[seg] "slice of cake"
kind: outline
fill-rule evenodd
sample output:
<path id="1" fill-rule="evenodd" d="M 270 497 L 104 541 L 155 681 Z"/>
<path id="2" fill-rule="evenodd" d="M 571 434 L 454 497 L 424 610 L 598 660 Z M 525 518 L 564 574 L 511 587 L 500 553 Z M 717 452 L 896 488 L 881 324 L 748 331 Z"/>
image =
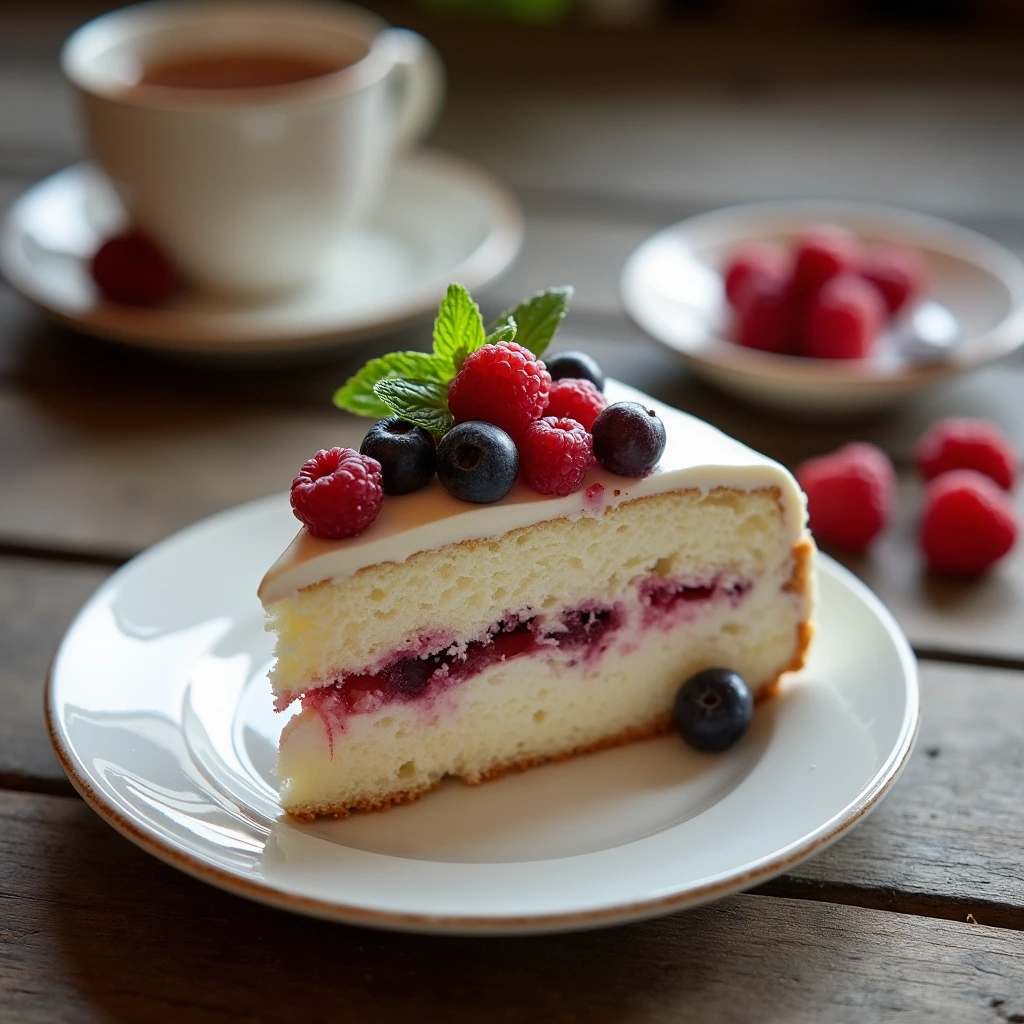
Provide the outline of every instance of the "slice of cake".
<path id="1" fill-rule="evenodd" d="M 604 391 L 608 403 L 639 402 L 660 416 L 668 440 L 657 466 L 645 477 L 618 476 L 595 462 L 569 494 L 539 494 L 521 481 L 494 504 L 472 504 L 452 496 L 436 478 L 415 493 L 385 498 L 375 519 L 358 536 L 321 540 L 304 529 L 264 577 L 259 593 L 278 641 L 271 681 L 279 710 L 299 701 L 302 708 L 283 730 L 278 767 L 283 808 L 300 818 L 377 808 L 417 798 L 451 775 L 473 784 L 513 770 L 666 732 L 674 697 L 685 679 L 705 667 L 726 666 L 742 675 L 755 695 L 770 689 L 782 673 L 802 667 L 811 634 L 813 546 L 805 530 L 804 500 L 790 472 L 704 423 L 611 380 Z"/>

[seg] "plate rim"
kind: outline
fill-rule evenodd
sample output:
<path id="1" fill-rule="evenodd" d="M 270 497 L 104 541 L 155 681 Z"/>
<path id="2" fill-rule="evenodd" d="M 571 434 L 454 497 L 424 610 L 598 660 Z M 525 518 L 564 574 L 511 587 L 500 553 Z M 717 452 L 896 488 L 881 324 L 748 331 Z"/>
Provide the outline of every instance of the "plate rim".
<path id="1" fill-rule="evenodd" d="M 1004 245 L 981 233 L 935 215 L 903 207 L 866 201 L 837 199 L 781 199 L 728 204 L 683 219 L 658 229 L 635 246 L 623 264 L 619 279 L 619 293 L 629 319 L 666 350 L 697 368 L 733 375 L 763 386 L 892 389 L 926 384 L 988 364 L 1005 357 L 1024 344 L 1024 262 Z M 959 357 L 937 364 L 907 364 L 894 370 L 868 364 L 808 360 L 741 348 L 716 338 L 706 350 L 675 343 L 652 331 L 643 313 L 639 296 L 642 264 L 652 244 L 716 220 L 737 218 L 768 219 L 772 217 L 827 220 L 830 216 L 885 219 L 924 231 L 953 237 L 1013 270 L 1013 277 L 995 273 L 987 263 L 984 268 L 1000 279 L 1011 293 L 1011 307 L 1004 318 L 987 331 L 971 340 L 978 344 L 979 351 L 961 350 Z"/>
<path id="2" fill-rule="evenodd" d="M 904 711 L 896 742 L 878 769 L 843 809 L 797 840 L 768 855 L 745 872 L 676 893 L 592 909 L 543 914 L 483 916 L 412 913 L 377 909 L 290 893 L 269 882 L 247 878 L 211 864 L 198 855 L 176 848 L 131 820 L 88 781 L 63 734 L 56 702 L 55 669 L 68 639 L 87 610 L 123 574 L 135 570 L 139 561 L 212 522 L 280 499 L 279 494 L 246 502 L 197 521 L 142 551 L 105 580 L 78 612 L 66 631 L 48 667 L 43 694 L 43 710 L 48 735 L 59 764 L 76 791 L 98 815 L 124 837 L 159 860 L 199 880 L 239 896 L 280 909 L 337 922 L 403 932 L 473 936 L 528 935 L 582 930 L 638 921 L 693 907 L 764 883 L 820 851 L 851 829 L 877 806 L 901 774 L 913 750 L 920 726 L 920 693 L 917 660 L 902 629 L 885 605 L 857 576 L 829 556 L 818 552 L 819 572 L 826 572 L 858 598 L 881 623 L 894 644 L 902 670 L 905 692 Z"/>
<path id="3" fill-rule="evenodd" d="M 18 240 L 25 235 L 20 226 L 20 210 L 39 189 L 61 176 L 80 175 L 92 168 L 102 173 L 92 160 L 81 160 L 66 166 L 32 183 L 13 201 L 0 222 L 0 278 L 45 317 L 77 333 L 149 351 L 196 357 L 239 358 L 307 353 L 351 344 L 414 324 L 434 312 L 441 295 L 422 296 L 398 303 L 385 315 L 366 316 L 338 329 L 327 326 L 291 331 L 284 328 L 254 335 L 248 331 L 172 336 L 168 333 L 147 333 L 144 324 L 148 310 L 128 307 L 129 322 L 105 317 L 99 304 L 83 315 L 70 314 L 52 306 L 34 285 L 37 278 L 17 252 Z M 520 203 L 506 185 L 477 164 L 433 147 L 422 147 L 395 160 L 394 168 L 427 169 L 461 181 L 483 198 L 491 213 L 488 234 L 468 256 L 448 269 L 446 276 L 460 279 L 471 290 L 486 287 L 508 269 L 521 251 L 525 234 L 525 218 Z"/>

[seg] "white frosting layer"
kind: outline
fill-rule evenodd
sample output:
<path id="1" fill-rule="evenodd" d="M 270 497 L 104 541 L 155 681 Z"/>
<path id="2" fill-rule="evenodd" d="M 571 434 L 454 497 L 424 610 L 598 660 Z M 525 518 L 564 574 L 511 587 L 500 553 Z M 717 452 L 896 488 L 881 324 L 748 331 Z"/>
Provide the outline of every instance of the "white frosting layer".
<path id="1" fill-rule="evenodd" d="M 663 458 L 650 476 L 640 479 L 617 476 L 594 464 L 580 490 L 566 497 L 541 496 L 520 482 L 500 502 L 484 505 L 465 503 L 446 492 L 436 478 L 426 488 L 406 496 L 386 496 L 379 516 L 363 534 L 343 540 L 321 540 L 302 530 L 266 574 L 257 592 L 265 607 L 315 583 L 347 577 L 363 568 L 381 562 L 402 562 L 415 553 L 465 541 L 502 535 L 508 531 L 559 518 L 600 514 L 622 502 L 680 489 L 725 487 L 743 490 L 777 487 L 781 493 L 786 527 L 794 544 L 801 536 L 805 523 L 804 499 L 792 475 L 780 464 L 756 452 L 703 421 L 658 402 L 639 391 L 609 379 L 605 391 L 608 402 L 637 401 L 655 410 L 666 425 L 667 443 Z M 595 483 L 604 488 L 595 494 Z"/>

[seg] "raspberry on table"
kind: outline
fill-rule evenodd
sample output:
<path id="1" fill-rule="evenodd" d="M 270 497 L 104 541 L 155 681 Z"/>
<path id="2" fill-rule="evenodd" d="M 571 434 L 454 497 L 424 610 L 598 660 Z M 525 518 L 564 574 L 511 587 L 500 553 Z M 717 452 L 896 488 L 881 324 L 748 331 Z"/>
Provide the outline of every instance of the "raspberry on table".
<path id="1" fill-rule="evenodd" d="M 880 293 L 872 284 L 853 274 L 841 274 L 828 281 L 813 300 L 807 312 L 803 343 L 804 354 L 811 357 L 829 359 L 857 359 L 866 357 L 873 347 L 885 318 L 885 306 Z"/>
<path id="2" fill-rule="evenodd" d="M 587 431 L 591 429 L 597 416 L 607 405 L 607 400 L 598 388 L 588 380 L 573 378 L 565 378 L 552 382 L 545 411 L 545 417 L 568 418 L 579 421 Z"/>
<path id="3" fill-rule="evenodd" d="M 930 480 L 950 470 L 971 469 L 986 475 L 1007 491 L 1013 488 L 1017 470 L 1017 460 L 1010 441 L 994 422 L 981 418 L 963 418 L 951 417 L 939 421 L 926 432 L 917 444 L 915 452 L 918 466 L 924 478 Z"/>
<path id="4" fill-rule="evenodd" d="M 859 249 L 856 241 L 850 233 L 841 228 L 829 225 L 815 225 L 802 232 L 796 240 L 791 285 L 794 294 L 807 296 L 812 295 L 834 277 L 855 270 L 859 262 Z"/>
<path id="5" fill-rule="evenodd" d="M 336 539 L 359 534 L 372 523 L 380 511 L 383 500 L 382 470 L 379 461 L 348 448 L 334 448 L 320 451 L 303 465 L 291 486 L 291 505 L 295 515 L 313 536 L 326 539 Z"/>
<path id="6" fill-rule="evenodd" d="M 517 441 L 529 424 L 543 414 L 552 380 L 543 363 L 528 350 L 514 342 L 502 341 L 492 345 L 486 345 L 469 355 L 449 386 L 448 399 L 450 411 L 457 423 L 481 420 L 498 426 Z"/>
<path id="7" fill-rule="evenodd" d="M 785 281 L 766 278 L 752 278 L 746 285 L 743 294 L 743 308 L 739 310 L 734 341 L 745 347 L 780 354 L 792 354 L 795 348 L 796 337 L 794 307 Z"/>
<path id="8" fill-rule="evenodd" d="M 862 276 L 876 287 L 882 295 L 891 317 L 895 315 L 912 299 L 924 291 L 927 273 L 923 259 L 917 251 L 906 246 L 888 245 L 871 249 L 863 258 L 859 269 Z"/>
<path id="9" fill-rule="evenodd" d="M 931 569 L 941 573 L 962 576 L 976 575 L 985 571 L 1011 550 L 1016 540 L 1019 527 L 1014 507 L 1007 493 L 986 476 L 971 469 L 959 469 L 944 473 L 931 481 L 926 490 L 919 537 L 922 550 Z"/>
<path id="10" fill-rule="evenodd" d="M 540 494 L 564 496 L 579 490 L 593 460 L 593 438 L 585 427 L 575 419 L 546 416 L 531 423 L 524 433 L 520 446 L 520 472 L 526 483 Z"/>
<path id="11" fill-rule="evenodd" d="M 140 306 L 157 306 L 171 298 L 179 285 L 175 270 L 160 248 L 147 236 L 136 229 L 108 239 L 94 254 L 90 267 L 92 277 L 100 292 L 107 300 L 121 304 Z"/>
<path id="12" fill-rule="evenodd" d="M 895 472 L 887 455 L 875 446 L 865 443 L 851 443 L 830 454 L 808 460 L 796 469 L 796 477 L 807 497 L 810 529 L 818 540 L 856 552 L 864 551 L 887 524 L 891 516 L 895 485 Z"/>
<path id="13" fill-rule="evenodd" d="M 731 255 L 725 266 L 724 280 L 726 297 L 731 306 L 738 311 L 744 309 L 747 292 L 753 281 L 786 282 L 790 273 L 790 260 L 780 246 L 768 242 L 752 241 L 739 246 Z"/>

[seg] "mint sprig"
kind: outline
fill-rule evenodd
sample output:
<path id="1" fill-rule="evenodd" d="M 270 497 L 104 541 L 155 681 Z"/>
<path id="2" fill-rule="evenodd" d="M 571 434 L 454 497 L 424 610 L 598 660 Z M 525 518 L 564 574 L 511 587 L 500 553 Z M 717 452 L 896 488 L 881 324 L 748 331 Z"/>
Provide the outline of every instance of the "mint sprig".
<path id="1" fill-rule="evenodd" d="M 448 379 L 457 374 L 467 356 L 483 346 L 487 340 L 479 307 L 462 285 L 453 283 L 449 285 L 447 292 L 439 307 L 433 330 L 433 353 L 437 360 L 452 368 Z"/>
<path id="2" fill-rule="evenodd" d="M 433 351 L 429 353 L 414 351 L 395 352 L 372 360 L 335 392 L 333 399 L 336 406 L 357 415 L 378 418 L 396 415 L 439 436 L 447 432 L 455 424 L 447 403 L 448 385 L 461 368 L 467 357 L 485 345 L 515 340 L 539 357 L 546 350 L 565 315 L 573 290 L 568 286 L 537 293 L 497 318 L 487 332 L 478 306 L 463 285 L 452 283 L 439 307 L 433 330 Z"/>
<path id="3" fill-rule="evenodd" d="M 511 315 L 507 315 L 503 320 L 495 321 L 486 337 L 486 344 L 495 344 L 501 341 L 512 341 L 516 339 L 518 329 L 518 325 Z"/>
<path id="4" fill-rule="evenodd" d="M 513 319 L 517 327 L 516 342 L 529 350 L 539 359 L 549 346 L 562 320 L 566 315 L 574 290 L 571 286 L 562 286 L 538 292 L 501 315 L 491 327 L 491 332 L 508 319 Z"/>
<path id="5" fill-rule="evenodd" d="M 390 378 L 377 381 L 373 389 L 376 395 L 392 413 L 436 435 L 444 435 L 454 424 L 454 419 L 448 409 L 447 400 L 448 384 L 432 380 Z"/>
<path id="6" fill-rule="evenodd" d="M 380 418 L 392 415 L 392 411 L 375 392 L 375 384 L 386 379 L 432 379 L 444 383 L 440 367 L 431 355 L 417 351 L 399 351 L 370 361 L 342 387 L 335 392 L 333 399 L 335 405 L 356 415 Z"/>

